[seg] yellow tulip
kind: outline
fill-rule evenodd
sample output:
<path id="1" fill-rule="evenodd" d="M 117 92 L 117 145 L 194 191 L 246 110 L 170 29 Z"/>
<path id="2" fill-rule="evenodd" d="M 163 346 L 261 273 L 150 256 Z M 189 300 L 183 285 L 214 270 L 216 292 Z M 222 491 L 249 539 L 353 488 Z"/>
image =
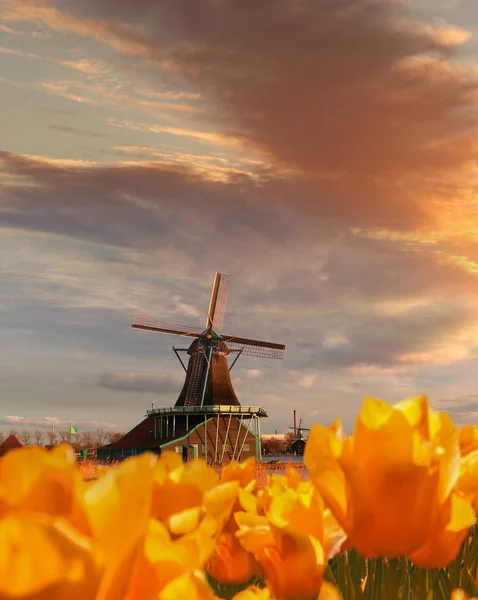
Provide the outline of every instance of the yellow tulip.
<path id="1" fill-rule="evenodd" d="M 244 583 L 250 581 L 254 575 L 260 575 L 260 569 L 253 555 L 244 549 L 236 537 L 235 532 L 229 531 L 224 531 L 219 537 L 207 565 L 206 569 L 210 576 L 219 582 L 231 585 Z"/>
<path id="2" fill-rule="evenodd" d="M 457 486 L 460 492 L 464 494 L 472 503 L 476 513 L 478 513 L 478 426 L 474 425 L 465 425 L 460 430 L 459 435 L 460 449 L 462 457 L 460 471 L 460 475 Z"/>
<path id="3" fill-rule="evenodd" d="M 219 483 L 219 476 L 201 459 L 184 464 L 179 454 L 170 452 L 163 455 L 159 460 L 156 468 L 153 505 L 153 516 L 162 521 L 166 521 L 171 515 L 193 507 L 201 505 L 204 493 Z"/>
<path id="4" fill-rule="evenodd" d="M 324 581 L 321 587 L 319 595 L 317 600 L 342 600 L 342 595 L 336 587 L 330 583 Z"/>
<path id="5" fill-rule="evenodd" d="M 280 493 L 289 489 L 296 489 L 303 481 L 301 476 L 296 469 L 292 467 L 287 467 L 285 474 L 273 474 L 268 477 L 265 487 L 258 495 L 257 504 L 258 502 L 258 514 L 266 514 L 274 497 Z"/>
<path id="6" fill-rule="evenodd" d="M 451 595 L 451 600 L 478 600 L 478 598 L 475 597 L 471 598 L 466 592 L 461 589 L 454 589 Z"/>
<path id="7" fill-rule="evenodd" d="M 156 457 L 150 453 L 128 460 L 111 469 L 100 478 L 89 485 L 85 494 L 85 503 L 93 537 L 108 560 L 97 600 L 116 600 L 124 597 L 129 585 L 131 564 L 142 551 L 150 520 L 155 472 Z"/>
<path id="8" fill-rule="evenodd" d="M 311 600 L 317 596 L 322 582 L 326 559 L 321 543 L 313 536 L 304 534 L 290 527 L 279 528 L 271 524 L 267 518 L 243 512 L 235 515 L 240 529 L 236 535 L 245 549 L 252 554 L 263 569 L 265 580 L 268 586 L 278 600 Z"/>
<path id="9" fill-rule="evenodd" d="M 195 479 L 197 471 L 183 468 L 175 459 L 168 455 L 158 460 L 151 454 L 144 454 L 113 468 L 88 487 L 85 500 L 93 534 L 107 561 L 97 600 L 148 600 L 152 598 L 167 597 L 167 589 L 175 589 L 175 580 L 187 581 L 183 577 L 202 568 L 213 549 L 214 537 L 197 535 L 199 521 L 202 516 L 202 507 L 195 504 L 202 501 L 204 479 L 200 482 Z M 181 499 L 179 493 L 194 491 L 190 499 Z M 172 501 L 176 492 L 178 512 L 173 512 Z M 166 497 L 161 499 L 158 488 L 163 487 Z M 196 467 L 204 471 L 204 466 L 200 464 Z"/>
<path id="10" fill-rule="evenodd" d="M 214 540 L 193 535 L 189 535 L 173 540 L 167 527 L 162 523 L 154 519 L 150 519 L 147 533 L 141 546 L 137 551 L 134 558 L 127 568 L 128 574 L 128 582 L 121 597 L 125 600 L 147 600 L 158 597 L 168 589 L 175 589 L 175 580 L 187 581 L 193 582 L 196 587 L 196 575 L 201 568 L 212 551 Z M 193 579 L 188 579 L 189 575 Z"/>
<path id="11" fill-rule="evenodd" d="M 252 457 L 241 462 L 233 460 L 222 469 L 221 476 L 221 482 L 237 481 L 241 487 L 246 487 L 252 481 L 255 479 L 255 468 L 256 466 L 255 459 Z"/>
<path id="12" fill-rule="evenodd" d="M 327 429 L 314 424 L 306 447 L 305 462 L 311 478 L 349 539 L 348 543 L 366 557 L 411 555 L 422 556 L 417 552 L 438 536 L 451 532 L 462 540 L 473 523 L 470 510 L 458 521 L 453 517 L 454 512 L 446 508 L 459 476 L 460 466 L 460 454 L 457 429 L 446 414 L 430 410 L 426 396 L 405 400 L 393 406 L 381 400 L 366 398 L 356 422 L 354 436 L 346 437 L 342 434 L 339 420 Z M 422 552 L 427 558 L 427 565 L 444 566 L 449 556 L 438 549 Z M 450 522 L 443 522 L 446 514 L 450 517 Z"/>
<path id="13" fill-rule="evenodd" d="M 457 488 L 471 503 L 476 513 L 478 514 L 478 450 L 473 451 L 462 458 L 461 462 L 459 479 L 457 484 Z"/>
<path id="14" fill-rule="evenodd" d="M 69 523 L 63 519 L 37 513 L 17 511 L 0 519 L 0 600 L 26 599 L 37 600 L 61 600 L 65 598 L 72 600 L 96 600 L 102 570 L 101 557 L 90 540 L 73 529 Z"/>
<path id="15" fill-rule="evenodd" d="M 465 456 L 469 454 L 474 451 L 478 450 L 478 425 L 473 425 L 469 424 L 464 426 L 460 430 L 459 435 L 459 439 L 461 455 Z"/>
<path id="16" fill-rule="evenodd" d="M 232 600 L 274 600 L 273 596 L 268 588 L 261 588 L 257 586 L 249 586 L 249 587 L 241 591 L 233 596 Z"/>
<path id="17" fill-rule="evenodd" d="M 475 513 L 469 502 L 464 498 L 456 493 L 452 493 L 448 501 L 443 505 L 439 514 L 436 528 L 432 533 L 427 542 L 417 550 L 409 554 L 409 558 L 416 564 L 424 568 L 434 568 L 437 564 L 437 556 L 440 562 L 444 566 L 451 562 L 457 555 L 463 540 L 470 528 L 470 523 L 474 524 L 476 518 Z"/>
<path id="18" fill-rule="evenodd" d="M 175 579 L 169 584 L 156 596 L 157 600 L 177 600 L 181 599 L 194 600 L 217 600 L 217 596 L 215 596 L 205 580 L 202 573 L 197 572 L 192 574 L 188 573 Z"/>
<path id="19" fill-rule="evenodd" d="M 252 555 L 244 549 L 235 536 L 238 529 L 234 516 L 235 512 L 244 510 L 256 513 L 257 503 L 254 492 L 255 486 L 255 459 L 249 459 L 240 463 L 232 460 L 223 470 L 221 476 L 222 484 L 205 494 L 205 507 L 209 514 L 214 516 L 217 523 L 223 523 L 224 528 L 218 539 L 214 550 L 207 564 L 207 572 L 216 580 L 226 584 L 236 584 L 245 583 L 260 572 L 260 568 Z"/>
<path id="20" fill-rule="evenodd" d="M 63 517 L 67 520 L 78 530 L 86 534 L 90 533 L 83 503 L 83 495 L 87 486 L 75 466 L 75 456 L 70 446 L 66 444 L 62 444 L 49 451 L 39 447 L 31 447 L 12 450 L 0 460 L 0 514 L 14 510 L 27 510 L 54 516 Z"/>

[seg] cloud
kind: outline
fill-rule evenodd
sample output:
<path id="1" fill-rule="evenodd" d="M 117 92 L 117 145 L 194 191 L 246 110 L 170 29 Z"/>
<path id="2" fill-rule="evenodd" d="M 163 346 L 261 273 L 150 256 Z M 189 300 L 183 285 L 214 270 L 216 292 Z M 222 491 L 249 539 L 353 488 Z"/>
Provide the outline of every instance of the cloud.
<path id="1" fill-rule="evenodd" d="M 46 125 L 51 129 L 64 133 L 88 136 L 88 137 L 103 138 L 108 137 L 108 135 L 97 132 L 93 130 L 83 129 L 79 129 L 71 126 L 67 126 L 52 124 Z"/>
<path id="2" fill-rule="evenodd" d="M 262 377 L 262 373 L 261 370 L 257 369 L 248 369 L 246 372 L 246 377 L 253 380 L 258 379 Z"/>
<path id="3" fill-rule="evenodd" d="M 444 400 L 439 403 L 438 409 L 449 413 L 452 418 L 456 423 L 461 424 L 469 422 L 476 423 L 478 420 L 478 395 L 474 394 L 471 394 L 453 399 Z"/>
<path id="4" fill-rule="evenodd" d="M 120 253 L 143 273 L 139 278 L 129 268 L 127 272 L 137 283 L 125 295 L 124 267 L 112 268 L 110 264 L 75 261 L 75 268 L 71 269 L 72 256 L 53 268 L 47 264 L 57 252 L 51 251 L 47 263 L 28 266 L 32 284 L 42 275 L 53 285 L 47 301 L 65 306 L 92 306 L 124 310 L 128 307 L 149 308 L 156 293 L 154 275 L 158 269 L 176 281 L 185 278 L 181 291 L 170 283 L 171 294 L 161 296 L 160 312 L 189 314 L 197 318 L 206 311 L 211 282 L 204 283 L 198 273 L 231 272 L 241 284 L 234 292 L 240 312 L 227 311 L 227 329 L 233 333 L 255 336 L 259 324 L 268 338 L 288 343 L 287 361 L 293 367 L 321 369 L 366 365 L 387 366 L 424 361 L 462 360 L 469 355 L 476 333 L 476 275 L 459 262 L 445 261 L 439 244 L 368 238 L 342 228 L 314 231 L 293 226 L 311 219 L 305 210 L 298 216 L 292 193 L 279 209 L 274 201 L 280 185 L 275 180 L 260 180 L 245 174 L 217 181 L 183 167 L 153 163 L 90 164 L 80 161 L 52 160 L 1 153 L 6 171 L 21 179 L 14 184 L 3 184 L 1 222 L 7 230 L 51 234 Z M 195 300 L 196 289 L 201 289 L 201 304 Z M 109 284 L 109 293 L 94 286 Z M 58 284 L 69 292 L 58 296 Z M 214 239 L 214 244 L 204 244 L 205 239 Z M 187 285 L 188 278 L 196 287 Z"/>
<path id="5" fill-rule="evenodd" d="M 92 421 L 67 420 L 55 417 L 33 418 L 13 415 L 7 416 L 3 419 L 0 418 L 0 428 L 9 426 L 13 429 L 24 429 L 35 428 L 49 430 L 53 426 L 59 429 L 69 427 L 71 423 L 80 429 L 80 432 L 96 429 L 113 429 L 118 426 L 114 423 L 90 420 Z"/>
<path id="6" fill-rule="evenodd" d="M 405 4 L 378 0 L 326 0 L 320 3 L 264 0 L 261 4 L 231 0 L 218 9 L 216 1 L 204 0 L 200 9 L 185 0 L 172 3 L 142 2 L 140 7 L 131 0 L 110 0 L 107 8 L 98 2 L 73 0 L 41 5 L 25 0 L 7 9 L 7 20 L 39 20 L 56 29 L 94 38 L 131 57 L 175 64 L 170 80 L 186 82 L 209 101 L 203 120 L 213 122 L 221 137 L 240 140 L 244 147 L 271 157 L 277 171 L 302 175 L 283 182 L 276 201 L 285 195 L 300 198 L 314 216 L 334 221 L 347 215 L 350 221 L 361 219 L 393 230 L 441 223 L 446 206 L 459 204 L 467 190 L 474 188 L 473 167 L 477 141 L 475 130 L 478 120 L 475 108 L 478 86 L 476 72 L 450 59 L 467 38 L 467 32 L 446 23 L 415 20 Z M 76 90 L 61 90 L 56 83 L 56 92 L 83 98 Z M 194 135 L 195 131 L 172 127 L 169 131 Z"/>
<path id="7" fill-rule="evenodd" d="M 163 375 L 154 376 L 141 373 L 127 372 L 119 373 L 106 373 L 100 376 L 97 385 L 104 388 L 120 391 L 150 394 L 168 394 L 180 391 L 183 380 L 177 376 Z"/>
<path id="8" fill-rule="evenodd" d="M 316 382 L 317 378 L 317 374 L 307 374 L 297 379 L 296 384 L 299 387 L 307 390 L 312 388 Z"/>
<path id="9" fill-rule="evenodd" d="M 441 219 L 442 201 L 455 204 L 463 184 L 473 186 L 472 169 L 477 142 L 473 129 L 477 124 L 475 105 L 478 87 L 475 73 L 450 60 L 456 48 L 466 41 L 469 33 L 444 22 L 416 21 L 404 3 L 357 0 L 326 0 L 320 3 L 264 0 L 261 4 L 231 0 L 219 8 L 213 0 L 205 0 L 199 9 L 186 0 L 170 3 L 142 2 L 140 8 L 130 0 L 112 0 L 107 9 L 93 1 L 72 0 L 58 4 L 65 13 L 56 12 L 55 20 L 60 28 L 73 19 L 82 19 L 83 31 L 98 40 L 98 19 L 115 17 L 107 26 L 113 30 L 128 21 L 129 26 L 117 32 L 122 41 L 116 48 L 133 56 L 160 57 L 173 63 L 184 79 L 212 101 L 214 121 L 228 136 L 242 140 L 243 145 L 272 156 L 278 169 L 294 169 L 302 173 L 304 189 L 296 188 L 296 195 L 315 206 L 328 207 L 329 217 L 336 218 L 335 207 L 351 216 L 359 212 L 372 220 L 381 217 L 390 229 Z M 148 27 L 140 29 L 147 15 Z"/>

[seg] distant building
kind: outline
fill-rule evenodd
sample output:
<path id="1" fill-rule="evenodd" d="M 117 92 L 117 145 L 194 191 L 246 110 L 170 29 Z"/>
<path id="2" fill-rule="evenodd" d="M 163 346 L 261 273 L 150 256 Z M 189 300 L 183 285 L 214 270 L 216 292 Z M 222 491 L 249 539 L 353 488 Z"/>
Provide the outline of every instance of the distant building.
<path id="1" fill-rule="evenodd" d="M 0 445 L 0 457 L 5 455 L 9 451 L 16 448 L 21 448 L 25 446 L 20 442 L 17 436 L 12 434 L 7 437 Z"/>

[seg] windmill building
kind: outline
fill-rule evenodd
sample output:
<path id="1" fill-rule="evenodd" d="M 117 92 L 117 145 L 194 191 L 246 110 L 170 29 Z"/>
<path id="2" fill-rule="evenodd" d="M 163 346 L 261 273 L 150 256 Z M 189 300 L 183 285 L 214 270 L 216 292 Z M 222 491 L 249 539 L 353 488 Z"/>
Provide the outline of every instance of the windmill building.
<path id="1" fill-rule="evenodd" d="M 282 359 L 286 347 L 282 344 L 218 333 L 222 328 L 231 277 L 217 272 L 214 281 L 205 329 L 177 325 L 139 316 L 135 317 L 132 327 L 136 329 L 194 339 L 188 348 L 172 347 L 185 373 L 185 381 L 174 406 L 169 408 L 152 408 L 148 410 L 143 421 L 119 440 L 98 449 L 99 460 L 115 460 L 149 451 L 159 454 L 164 451 L 173 451 L 181 453 L 185 461 L 199 457 L 214 463 L 235 459 L 241 460 L 253 456 L 259 459 L 261 455 L 260 438 L 260 419 L 268 416 L 263 407 L 241 405 L 232 386 L 230 372 L 241 355 L 273 359 Z M 187 366 L 181 357 L 182 353 L 188 356 Z"/>

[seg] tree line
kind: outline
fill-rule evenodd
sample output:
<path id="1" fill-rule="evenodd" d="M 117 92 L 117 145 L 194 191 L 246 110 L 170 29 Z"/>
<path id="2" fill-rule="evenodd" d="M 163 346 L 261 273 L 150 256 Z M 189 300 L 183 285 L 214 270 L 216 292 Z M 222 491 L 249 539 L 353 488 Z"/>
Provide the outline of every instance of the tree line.
<path id="1" fill-rule="evenodd" d="M 54 445 L 66 441 L 79 449 L 86 450 L 93 450 L 108 443 L 112 443 L 119 440 L 125 433 L 107 431 L 100 429 L 93 431 L 88 431 L 77 434 L 70 434 L 69 430 L 49 431 L 43 431 L 38 429 L 33 431 L 25 429 L 20 431 L 12 429 L 6 434 L 0 431 L 0 444 L 10 435 L 15 435 L 25 446 L 30 445 L 37 445 L 41 446 L 48 445 Z"/>

